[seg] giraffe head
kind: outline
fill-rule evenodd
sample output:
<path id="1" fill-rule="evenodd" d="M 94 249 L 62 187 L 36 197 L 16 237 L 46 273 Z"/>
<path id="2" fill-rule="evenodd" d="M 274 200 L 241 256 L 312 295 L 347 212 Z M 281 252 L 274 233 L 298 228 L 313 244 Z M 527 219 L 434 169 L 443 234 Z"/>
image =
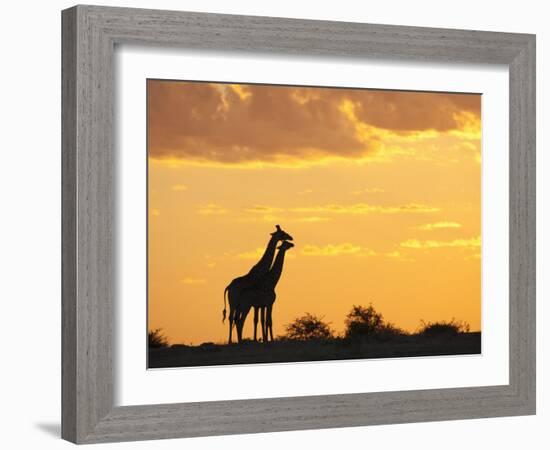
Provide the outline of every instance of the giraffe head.
<path id="1" fill-rule="evenodd" d="M 293 240 L 292 236 L 291 236 L 281 229 L 279 225 L 276 225 L 276 231 L 270 234 L 278 241 L 291 241 Z"/>
<path id="2" fill-rule="evenodd" d="M 286 240 L 285 240 L 279 245 L 278 249 L 281 251 L 285 251 L 295 246 L 294 245 L 294 244 Z"/>

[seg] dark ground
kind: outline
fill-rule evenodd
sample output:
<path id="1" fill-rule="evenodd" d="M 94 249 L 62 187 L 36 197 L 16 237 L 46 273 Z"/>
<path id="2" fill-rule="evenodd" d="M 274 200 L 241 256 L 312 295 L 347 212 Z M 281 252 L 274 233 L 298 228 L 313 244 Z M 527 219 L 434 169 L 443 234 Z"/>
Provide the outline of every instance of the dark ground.
<path id="1" fill-rule="evenodd" d="M 241 344 L 228 345 L 207 343 L 198 346 L 175 345 L 170 347 L 149 349 L 149 368 L 153 368 L 239 364 L 337 360 L 377 358 L 479 354 L 481 353 L 481 332 L 451 335 L 431 336 L 414 335 L 406 336 L 396 336 L 385 339 L 374 339 L 351 340 L 335 339 L 316 341 L 277 341 L 264 344 L 247 341 Z"/>

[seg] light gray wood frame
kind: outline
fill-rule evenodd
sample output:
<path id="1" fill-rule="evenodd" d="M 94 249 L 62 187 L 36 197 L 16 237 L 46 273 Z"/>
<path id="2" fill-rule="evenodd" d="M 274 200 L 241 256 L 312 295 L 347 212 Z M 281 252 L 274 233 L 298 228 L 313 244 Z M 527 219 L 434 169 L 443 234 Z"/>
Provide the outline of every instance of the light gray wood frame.
<path id="1" fill-rule="evenodd" d="M 535 414 L 535 35 L 257 17 L 87 6 L 78 6 L 62 11 L 62 328 L 62 438 L 78 443 L 88 443 L 355 426 L 380 424 Z M 113 127 L 113 55 L 115 43 L 133 43 L 233 51 L 357 58 L 385 58 L 424 61 L 506 64 L 509 68 L 510 94 L 510 276 L 509 280 L 510 328 L 510 384 L 499 386 L 249 400 L 113 407 L 113 361 L 114 268 L 113 257 L 114 232 Z"/>

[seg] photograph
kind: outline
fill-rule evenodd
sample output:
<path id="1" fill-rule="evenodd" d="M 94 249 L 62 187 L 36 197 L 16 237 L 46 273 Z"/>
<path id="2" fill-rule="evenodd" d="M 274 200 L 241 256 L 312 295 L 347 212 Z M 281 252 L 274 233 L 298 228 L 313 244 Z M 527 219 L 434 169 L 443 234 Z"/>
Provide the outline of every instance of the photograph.
<path id="1" fill-rule="evenodd" d="M 385 90 L 351 87 L 305 86 L 147 79 L 147 300 L 148 368 L 456 355 L 481 354 L 481 114 L 482 94 L 468 93 Z"/>

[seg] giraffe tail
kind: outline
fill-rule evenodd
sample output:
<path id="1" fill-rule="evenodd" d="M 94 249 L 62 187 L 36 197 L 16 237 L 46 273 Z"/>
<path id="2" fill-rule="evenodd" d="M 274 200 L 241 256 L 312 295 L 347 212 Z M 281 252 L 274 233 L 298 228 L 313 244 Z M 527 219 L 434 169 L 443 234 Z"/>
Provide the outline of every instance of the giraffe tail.
<path id="1" fill-rule="evenodd" d="M 227 314 L 226 307 L 226 295 L 228 291 L 229 286 L 227 286 L 224 291 L 224 307 L 222 317 L 222 323 L 224 323 L 226 318 L 226 312 Z"/>

